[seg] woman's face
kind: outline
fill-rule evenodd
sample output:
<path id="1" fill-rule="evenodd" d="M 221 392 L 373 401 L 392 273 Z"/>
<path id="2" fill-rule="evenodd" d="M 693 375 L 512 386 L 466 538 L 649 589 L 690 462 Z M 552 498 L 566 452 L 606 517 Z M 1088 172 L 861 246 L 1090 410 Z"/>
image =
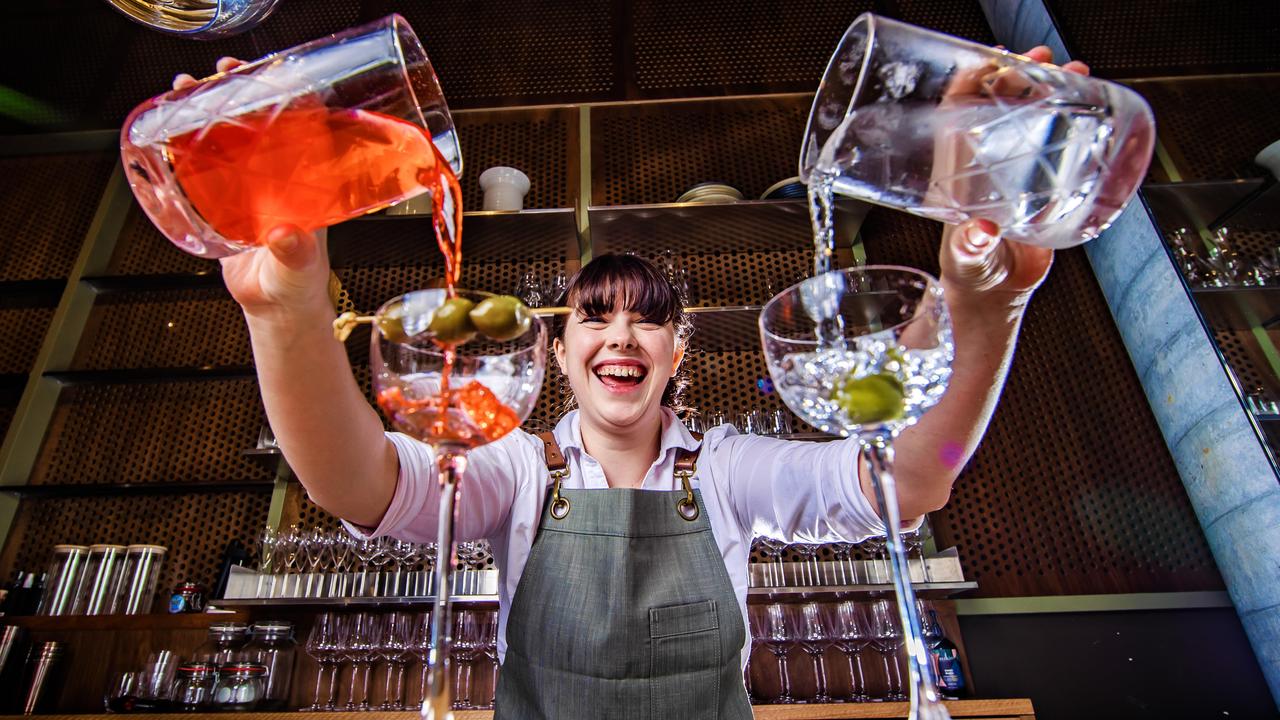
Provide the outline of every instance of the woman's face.
<path id="1" fill-rule="evenodd" d="M 562 339 L 556 338 L 554 349 L 559 366 L 567 376 L 584 420 L 610 430 L 624 429 L 659 411 L 662 395 L 683 356 L 683 347 L 678 345 L 673 324 L 648 321 L 636 313 L 618 308 L 604 315 L 588 315 L 578 308 L 569 316 Z"/>

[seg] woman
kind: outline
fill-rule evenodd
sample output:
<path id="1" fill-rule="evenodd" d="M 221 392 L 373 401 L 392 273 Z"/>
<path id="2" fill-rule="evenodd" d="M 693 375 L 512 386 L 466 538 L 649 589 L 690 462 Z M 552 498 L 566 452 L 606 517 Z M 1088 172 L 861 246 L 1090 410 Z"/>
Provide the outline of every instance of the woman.
<path id="1" fill-rule="evenodd" d="M 757 534 L 798 542 L 855 541 L 883 531 L 855 442 L 801 443 L 737 434 L 728 427 L 713 428 L 701 440 L 687 432 L 663 403 L 685 351 L 683 311 L 670 284 L 648 263 L 628 256 L 606 256 L 589 263 L 572 281 L 567 295 L 572 311 L 553 347 L 578 404 L 545 440 L 519 431 L 471 453 L 457 531 L 459 540 L 489 538 L 501 573 L 499 650 L 503 663 L 496 713 L 497 718 L 673 717 L 738 719 L 752 716 L 740 673 L 746 660 L 745 602 L 750 541 Z M 248 322 L 265 407 L 283 453 L 313 501 L 362 533 L 434 540 L 438 491 L 430 449 L 406 436 L 387 432 L 355 382 L 343 346 L 332 338 L 327 248 L 319 236 L 277 227 L 263 249 L 223 259 L 223 278 Z M 976 221 L 944 231 L 940 260 L 957 349 L 949 391 L 937 405 L 895 442 L 902 517 L 914 518 L 944 505 L 954 480 L 985 430 L 1005 378 L 1025 305 L 1050 268 L 1053 251 L 1001 242 L 992 223 Z M 1047 62 L 1050 51 L 1039 47 L 1028 55 Z M 218 69 L 229 70 L 236 62 L 224 58 Z"/>

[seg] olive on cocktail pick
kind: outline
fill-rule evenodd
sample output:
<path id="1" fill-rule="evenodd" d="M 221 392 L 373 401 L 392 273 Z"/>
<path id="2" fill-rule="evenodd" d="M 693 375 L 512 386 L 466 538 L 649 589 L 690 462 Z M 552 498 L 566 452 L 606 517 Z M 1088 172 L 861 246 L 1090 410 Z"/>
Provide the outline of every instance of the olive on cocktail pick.
<path id="1" fill-rule="evenodd" d="M 427 329 L 433 334 L 438 342 L 454 345 L 465 343 L 475 336 L 477 329 L 468 315 L 476 305 L 472 301 L 462 297 L 454 297 L 448 299 L 436 309 Z"/>
<path id="2" fill-rule="evenodd" d="M 499 295 L 485 298 L 470 311 L 469 315 L 472 325 L 487 337 L 497 341 L 508 341 L 519 337 L 529 330 L 532 324 L 532 314 L 528 307 L 518 298 L 508 295 Z"/>
<path id="3" fill-rule="evenodd" d="M 832 398 L 841 408 L 851 422 L 861 425 L 889 421 L 901 417 L 905 409 L 904 396 L 904 386 L 898 377 L 888 371 L 859 378 L 848 378 L 836 387 Z"/>
<path id="4" fill-rule="evenodd" d="M 384 313 L 377 316 L 375 321 L 383 337 L 389 341 L 396 343 L 408 342 L 409 338 L 404 328 L 402 316 L 403 312 L 403 306 L 397 303 L 391 307 Z"/>

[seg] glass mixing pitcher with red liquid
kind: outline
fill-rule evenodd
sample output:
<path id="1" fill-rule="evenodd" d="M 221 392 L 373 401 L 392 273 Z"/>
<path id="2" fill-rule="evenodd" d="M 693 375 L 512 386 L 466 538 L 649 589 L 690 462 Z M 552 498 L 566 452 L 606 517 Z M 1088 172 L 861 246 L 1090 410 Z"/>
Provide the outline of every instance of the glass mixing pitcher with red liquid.
<path id="1" fill-rule="evenodd" d="M 462 173 L 462 160 L 454 126 L 434 71 L 418 39 L 402 17 L 392 16 L 287 50 L 146 101 L 128 116 L 121 134 L 122 161 L 133 192 L 150 219 L 177 246 L 194 255 L 215 259 L 261 245 L 270 229 L 286 224 L 312 231 L 382 209 L 438 187 L 450 187 L 448 180 Z M 452 194 L 446 191 L 437 205 L 447 217 L 454 214 Z"/>

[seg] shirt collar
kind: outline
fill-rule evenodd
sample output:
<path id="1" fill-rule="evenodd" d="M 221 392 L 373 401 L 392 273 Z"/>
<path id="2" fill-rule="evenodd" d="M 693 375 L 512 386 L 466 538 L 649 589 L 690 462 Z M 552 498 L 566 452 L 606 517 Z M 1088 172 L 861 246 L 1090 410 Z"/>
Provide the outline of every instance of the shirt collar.
<path id="1" fill-rule="evenodd" d="M 700 443 L 678 419 L 672 410 L 666 407 L 661 407 L 662 427 L 660 438 L 659 458 L 665 457 L 666 453 L 673 448 L 680 448 L 691 451 L 697 449 Z M 554 436 L 563 452 L 572 449 L 580 453 L 583 452 L 579 411 L 575 409 L 564 415 L 555 428 Z"/>

